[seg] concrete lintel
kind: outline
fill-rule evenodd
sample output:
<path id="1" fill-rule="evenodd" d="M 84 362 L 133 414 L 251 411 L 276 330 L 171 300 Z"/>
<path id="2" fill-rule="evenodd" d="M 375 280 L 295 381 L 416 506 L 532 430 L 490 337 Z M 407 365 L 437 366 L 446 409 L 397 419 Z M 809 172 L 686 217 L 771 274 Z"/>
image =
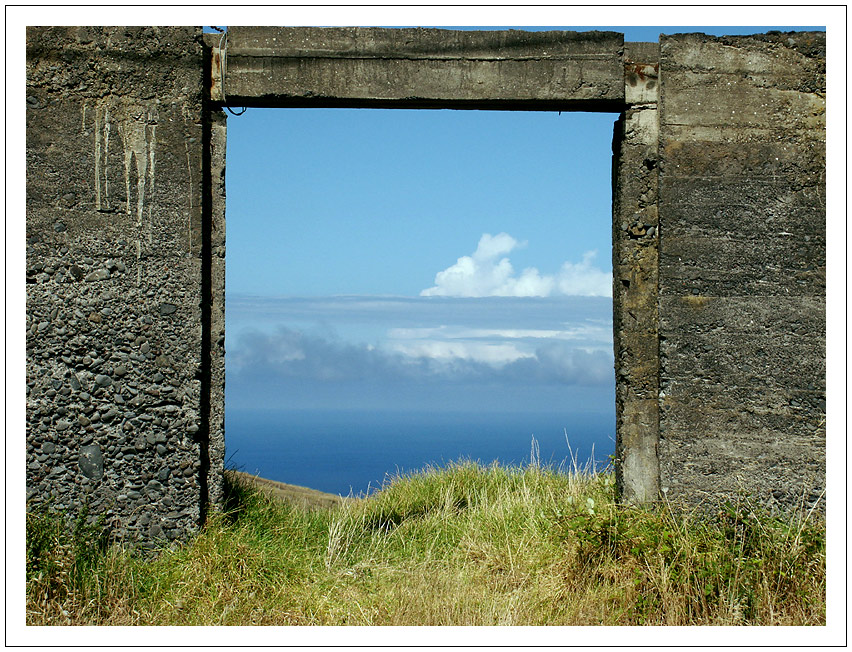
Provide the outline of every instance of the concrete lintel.
<path id="1" fill-rule="evenodd" d="M 393 29 L 361 27 L 232 27 L 228 33 L 228 46 L 236 55 L 261 57 L 334 58 L 368 58 L 457 60 L 466 59 L 501 60 L 599 58 L 610 58 L 619 54 L 623 44 L 623 35 L 619 33 L 594 31 L 584 32 L 554 30 L 539 32 L 531 32 L 520 30 L 455 30 L 428 28 L 399 28 Z"/>
<path id="2" fill-rule="evenodd" d="M 624 96 L 622 52 L 623 35 L 613 32 L 527 32 L 519 30 L 477 31 L 414 29 L 281 27 L 234 27 L 228 32 L 219 78 L 213 65 L 213 101 L 250 106 L 357 106 L 423 108 L 473 108 L 610 111 L 620 111 Z M 218 47 L 218 39 L 207 39 L 208 45 Z M 224 96 L 220 93 L 217 82 L 223 86 Z"/>

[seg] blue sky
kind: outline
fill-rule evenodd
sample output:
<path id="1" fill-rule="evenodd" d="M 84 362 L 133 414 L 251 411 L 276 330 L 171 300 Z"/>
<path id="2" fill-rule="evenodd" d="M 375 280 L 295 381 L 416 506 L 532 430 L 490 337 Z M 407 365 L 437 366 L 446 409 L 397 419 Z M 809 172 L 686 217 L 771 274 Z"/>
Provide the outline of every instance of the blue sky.
<path id="1" fill-rule="evenodd" d="M 610 211 L 611 133 L 615 115 L 452 111 L 335 110 L 252 110 L 228 120 L 227 392 L 228 406 L 330 409 L 524 411 L 564 408 L 566 398 L 601 411 L 612 410 Z M 578 293 L 595 295 L 582 302 L 570 301 Z M 590 177 L 600 180 L 590 192 Z"/>
<path id="2" fill-rule="evenodd" d="M 229 117 L 227 164 L 227 405 L 236 408 L 415 410 L 498 412 L 593 412 L 611 416 L 614 409 L 611 286 L 611 141 L 616 114 L 594 113 L 341 109 L 249 109 L 244 115 Z M 708 28 L 598 27 L 623 32 L 627 41 L 656 40 L 661 32 L 754 33 L 785 27 Z"/>
<path id="3" fill-rule="evenodd" d="M 456 263 L 460 256 L 473 254 L 483 234 L 508 233 L 520 242 L 507 254 L 518 271 L 530 266 L 554 273 L 565 260 L 581 260 L 584 252 L 597 249 L 607 267 L 609 231 L 610 193 L 608 187 L 614 114 L 360 109 L 249 109 L 245 114 L 228 120 L 228 290 L 237 293 L 256 293 L 258 286 L 257 270 L 264 265 L 263 294 L 417 294 L 434 284 L 436 273 Z M 602 178 L 590 192 L 589 177 Z"/>

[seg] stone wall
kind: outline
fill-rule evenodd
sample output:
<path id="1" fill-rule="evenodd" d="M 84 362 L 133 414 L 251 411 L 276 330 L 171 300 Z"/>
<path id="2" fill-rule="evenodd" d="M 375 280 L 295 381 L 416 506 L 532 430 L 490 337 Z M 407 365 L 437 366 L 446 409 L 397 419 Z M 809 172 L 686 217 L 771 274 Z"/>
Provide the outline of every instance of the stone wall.
<path id="1" fill-rule="evenodd" d="M 825 38 L 824 32 L 715 38 L 699 34 L 662 37 L 660 49 L 660 230 L 659 293 L 661 490 L 674 500 L 720 499 L 744 491 L 773 506 L 813 505 L 825 487 Z"/>
<path id="2" fill-rule="evenodd" d="M 200 28 L 28 28 L 27 39 L 27 498 L 74 513 L 85 502 L 92 514 L 106 514 L 116 536 L 130 540 L 175 539 L 198 527 L 208 482 L 204 461 L 211 418 L 202 414 L 210 385 L 209 370 L 202 365 L 202 310 L 209 310 L 202 301 L 204 230 L 203 64 Z"/>

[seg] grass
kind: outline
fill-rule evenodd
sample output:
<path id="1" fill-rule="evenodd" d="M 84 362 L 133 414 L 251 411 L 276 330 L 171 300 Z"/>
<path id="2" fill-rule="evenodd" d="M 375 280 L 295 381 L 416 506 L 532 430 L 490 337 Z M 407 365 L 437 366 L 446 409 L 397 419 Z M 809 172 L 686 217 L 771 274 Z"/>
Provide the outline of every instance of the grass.
<path id="1" fill-rule="evenodd" d="M 743 498 L 725 507 L 712 518 L 665 509 L 643 510 L 616 505 L 612 474 L 576 471 L 567 474 L 534 465 L 521 469 L 462 462 L 396 479 L 370 498 L 343 500 L 338 507 L 313 509 L 277 500 L 231 473 L 227 511 L 215 514 L 203 531 L 185 545 L 164 549 L 152 560 L 103 543 L 97 524 L 66 531 L 55 517 L 40 513 L 27 514 L 27 623 L 33 625 L 590 625 L 825 625 L 825 527 L 812 516 L 782 520 L 761 512 Z"/>

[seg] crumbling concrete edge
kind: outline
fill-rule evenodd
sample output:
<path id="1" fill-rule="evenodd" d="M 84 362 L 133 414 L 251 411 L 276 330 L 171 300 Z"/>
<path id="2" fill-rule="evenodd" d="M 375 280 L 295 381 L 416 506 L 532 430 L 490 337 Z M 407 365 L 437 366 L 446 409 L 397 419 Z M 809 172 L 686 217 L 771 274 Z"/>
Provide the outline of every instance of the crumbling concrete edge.
<path id="1" fill-rule="evenodd" d="M 615 462 L 617 491 L 621 501 L 630 504 L 650 504 L 660 499 L 659 428 L 659 338 L 657 299 L 659 282 L 658 159 L 659 128 L 658 105 L 659 45 L 655 43 L 624 43 L 625 111 L 616 123 L 613 144 L 613 319 L 616 384 L 616 439 Z"/>
<path id="2" fill-rule="evenodd" d="M 224 507 L 225 421 L 225 316 L 226 186 L 225 182 L 227 121 L 226 114 L 206 96 L 203 108 L 203 168 L 204 188 L 203 217 L 205 226 L 202 260 L 202 346 L 203 370 L 202 411 L 206 441 L 202 442 L 202 473 L 203 489 L 202 520 L 210 510 Z M 213 81 L 211 77 L 212 63 L 217 57 L 217 42 L 208 35 L 204 36 L 204 84 L 209 90 Z"/>

